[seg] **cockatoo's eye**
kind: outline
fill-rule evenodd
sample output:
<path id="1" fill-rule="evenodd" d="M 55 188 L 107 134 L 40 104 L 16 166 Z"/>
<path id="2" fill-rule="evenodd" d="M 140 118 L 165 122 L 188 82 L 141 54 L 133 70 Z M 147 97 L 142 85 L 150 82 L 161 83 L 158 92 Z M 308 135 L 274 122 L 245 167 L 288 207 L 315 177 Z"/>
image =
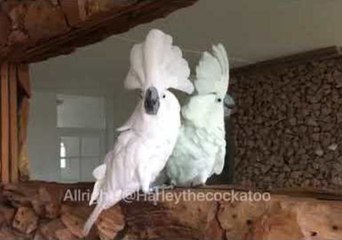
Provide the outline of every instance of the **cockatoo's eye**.
<path id="1" fill-rule="evenodd" d="M 162 98 L 165 99 L 166 97 L 165 93 L 164 95 L 163 93 Z"/>
<path id="2" fill-rule="evenodd" d="M 217 101 L 217 102 L 221 103 L 219 102 L 222 102 L 222 99 L 220 98 L 218 98 Z"/>

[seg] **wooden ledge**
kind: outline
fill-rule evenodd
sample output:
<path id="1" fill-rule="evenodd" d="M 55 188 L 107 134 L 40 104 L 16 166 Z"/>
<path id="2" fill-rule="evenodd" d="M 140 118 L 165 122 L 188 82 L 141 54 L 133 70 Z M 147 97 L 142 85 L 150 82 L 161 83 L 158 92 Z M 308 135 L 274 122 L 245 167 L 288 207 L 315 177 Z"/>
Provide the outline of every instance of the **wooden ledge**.
<path id="1" fill-rule="evenodd" d="M 143 195 L 128 202 L 123 201 L 118 205 L 103 212 L 87 239 L 111 239 L 115 237 L 129 239 L 218 239 L 249 240 L 253 239 L 262 240 L 289 240 L 318 239 L 323 240 L 342 239 L 342 201 L 320 200 L 316 197 L 294 196 L 282 194 L 271 194 L 271 201 L 238 201 L 232 202 L 221 199 L 206 201 L 188 200 L 184 198 L 155 202 L 150 199 L 146 202 Z M 3 186 L 2 191 L 0 209 L 0 239 L 16 239 L 20 236 L 32 239 L 82 239 L 82 226 L 92 210 L 85 201 L 78 202 L 71 199 L 65 199 L 67 191 L 71 191 L 74 197 L 80 197 L 84 193 L 90 192 L 92 184 L 64 184 L 37 182 L 28 182 Z M 216 186 L 212 188 L 196 188 L 192 189 L 180 188 L 159 193 L 159 199 L 162 199 L 162 194 L 177 196 L 191 192 L 192 196 L 215 196 L 219 198 L 220 194 L 226 194 L 233 190 L 228 186 Z M 236 191 L 237 195 L 246 191 Z"/>

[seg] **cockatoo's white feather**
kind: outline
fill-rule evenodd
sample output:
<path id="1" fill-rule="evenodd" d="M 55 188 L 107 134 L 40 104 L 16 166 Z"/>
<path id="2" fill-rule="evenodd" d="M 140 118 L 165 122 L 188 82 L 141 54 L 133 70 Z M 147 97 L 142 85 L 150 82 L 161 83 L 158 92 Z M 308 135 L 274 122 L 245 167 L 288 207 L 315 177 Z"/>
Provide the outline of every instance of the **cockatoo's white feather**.
<path id="1" fill-rule="evenodd" d="M 105 179 L 106 166 L 107 165 L 103 164 L 94 169 L 93 174 L 93 175 L 96 180 L 91 197 L 89 204 L 90 205 L 91 205 L 98 199 L 104 179 Z"/>
<path id="2" fill-rule="evenodd" d="M 222 44 L 218 44 L 217 46 L 213 46 L 213 55 L 207 52 L 204 52 L 199 64 L 196 69 L 196 77 L 195 86 L 197 91 L 199 95 L 202 95 L 210 93 L 216 93 L 223 97 L 225 96 L 229 83 L 229 64 L 227 55 L 225 49 Z"/>
<path id="3" fill-rule="evenodd" d="M 141 189 L 145 192 L 149 191 L 150 185 L 165 166 L 167 160 L 171 154 L 178 136 L 180 125 L 180 106 L 176 97 L 167 89 L 172 87 L 185 92 L 191 93 L 193 89 L 192 83 L 188 80 L 190 72 L 187 62 L 182 57 L 181 51 L 177 47 L 173 46 L 171 37 L 158 30 L 151 30 L 147 36 L 146 41 L 133 47 L 131 53 L 131 67 L 125 82 L 125 86 L 130 89 L 135 88 L 141 89 L 145 99 L 140 100 L 132 115 L 124 125 L 118 129 L 120 133 L 112 151 L 107 154 L 104 163 L 94 170 L 93 174 L 96 180 L 91 198 L 90 204 L 97 200 L 97 205 L 84 226 L 84 234 L 87 234 L 102 211 L 114 205 L 124 197 Z"/>
<path id="4" fill-rule="evenodd" d="M 131 49 L 130 60 L 131 66 L 125 81 L 124 84 L 127 89 L 138 89 L 142 87 L 145 81 L 145 76 L 143 62 L 143 44 L 141 43 L 133 46 L 132 51 Z"/>
<path id="5" fill-rule="evenodd" d="M 205 51 L 196 69 L 196 74 L 195 87 L 197 91 L 196 95 L 190 97 L 189 101 L 182 109 L 183 122 L 174 152 L 167 163 L 166 169 L 166 173 L 173 185 L 187 186 L 192 185 L 205 184 L 206 180 L 213 174 L 221 174 L 224 165 L 226 144 L 225 138 L 224 117 L 224 98 L 228 89 L 229 79 L 229 67 L 227 54 L 222 44 L 213 47 L 213 55 Z"/>
<path id="6" fill-rule="evenodd" d="M 125 87 L 129 89 L 133 89 L 145 87 L 152 85 L 164 88 L 172 88 L 180 90 L 190 94 L 194 89 L 193 84 L 188 79 L 190 74 L 190 70 L 186 60 L 182 57 L 182 53 L 179 47 L 172 45 L 172 37 L 164 34 L 158 30 L 152 30 L 147 37 L 145 42 L 134 46 L 131 52 L 131 67 L 125 81 Z"/>

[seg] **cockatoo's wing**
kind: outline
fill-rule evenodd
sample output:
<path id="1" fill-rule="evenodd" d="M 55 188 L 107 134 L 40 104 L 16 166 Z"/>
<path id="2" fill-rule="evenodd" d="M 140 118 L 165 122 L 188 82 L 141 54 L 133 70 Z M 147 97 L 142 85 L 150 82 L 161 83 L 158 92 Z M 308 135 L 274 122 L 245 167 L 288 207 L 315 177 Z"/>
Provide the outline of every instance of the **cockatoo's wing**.
<path id="1" fill-rule="evenodd" d="M 228 89 L 229 81 L 229 64 L 227 54 L 223 44 L 213 45 L 213 54 L 207 53 L 209 52 L 204 52 L 200 61 L 196 69 L 196 75 L 197 80 L 195 82 L 195 86 L 197 91 L 200 95 L 212 93 L 216 93 L 220 95 L 220 96 L 224 96 Z"/>
<path id="2" fill-rule="evenodd" d="M 90 200 L 89 205 L 91 205 L 97 200 L 99 200 L 100 195 L 103 190 L 103 186 L 107 177 L 106 174 L 107 168 L 111 163 L 116 156 L 117 158 L 124 149 L 125 151 L 125 144 L 126 146 L 128 140 L 126 136 L 130 134 L 122 134 L 118 139 L 116 143 L 115 144 L 114 149 L 106 154 L 104 161 L 105 162 L 93 170 L 93 175 L 96 181 L 94 185 Z"/>
<path id="3" fill-rule="evenodd" d="M 103 164 L 99 166 L 93 170 L 93 176 L 94 176 L 96 180 L 101 179 L 105 177 L 106 166 L 107 165 Z"/>
<path id="4" fill-rule="evenodd" d="M 125 81 L 125 87 L 129 89 L 138 89 L 136 88 L 144 89 L 153 85 L 154 86 L 159 87 L 163 89 L 174 88 L 188 93 L 192 93 L 194 89 L 192 84 L 189 79 L 190 71 L 187 61 L 182 56 L 182 51 L 177 47 L 172 45 L 173 40 L 171 36 L 166 34 L 159 30 L 153 29 L 148 34 L 145 42 L 136 45 L 132 48 L 130 60 L 131 62 L 131 67 Z"/>
<path id="5" fill-rule="evenodd" d="M 107 163 L 112 160 L 114 154 L 118 152 L 118 144 L 115 145 L 114 151 L 110 151 L 105 157 L 104 163 L 99 166 L 93 170 L 92 174 L 96 181 L 94 185 L 90 200 L 89 205 L 92 205 L 99 197 L 105 180 L 107 167 Z"/>
<path id="6" fill-rule="evenodd" d="M 114 149 L 107 154 L 105 158 L 104 163 L 98 167 L 93 171 L 93 175 L 96 179 L 90 202 L 90 204 L 97 200 L 97 204 L 93 211 L 87 220 L 84 226 L 83 231 L 84 235 L 87 235 L 102 211 L 115 204 L 121 199 L 120 197 L 122 196 L 120 187 L 122 186 L 121 181 L 125 181 L 125 176 L 129 171 L 123 171 L 128 168 L 125 165 L 124 156 L 127 150 L 127 144 L 132 137 L 133 133 L 132 131 L 126 131 L 120 134 L 115 144 Z M 107 186 L 111 186 L 110 190 Z M 115 166 L 113 169 L 113 164 Z"/>
<path id="7" fill-rule="evenodd" d="M 225 141 L 220 141 L 220 143 L 218 143 L 218 146 L 219 148 L 215 158 L 215 162 L 213 168 L 213 173 L 217 174 L 217 175 L 221 174 L 222 171 L 224 167 L 226 151 L 226 146 Z"/>
<path id="8" fill-rule="evenodd" d="M 107 165 L 103 164 L 94 169 L 93 174 L 94 178 L 96 179 L 89 204 L 90 205 L 92 205 L 98 198 L 100 194 L 103 183 L 105 178 L 106 166 Z"/>

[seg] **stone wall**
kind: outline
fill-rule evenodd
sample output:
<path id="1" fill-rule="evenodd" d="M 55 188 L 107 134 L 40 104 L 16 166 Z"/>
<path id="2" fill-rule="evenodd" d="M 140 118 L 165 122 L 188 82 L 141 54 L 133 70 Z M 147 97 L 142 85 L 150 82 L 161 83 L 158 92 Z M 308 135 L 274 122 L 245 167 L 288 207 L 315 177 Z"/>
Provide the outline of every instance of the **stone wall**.
<path id="1" fill-rule="evenodd" d="M 229 91 L 236 102 L 236 109 L 232 116 L 233 136 L 235 148 L 235 182 L 239 184 L 250 185 L 265 189 L 302 187 L 303 188 L 332 189 L 340 189 L 342 185 L 342 57 L 335 57 L 330 59 L 306 61 L 296 64 L 279 64 L 241 69 L 233 72 Z"/>

